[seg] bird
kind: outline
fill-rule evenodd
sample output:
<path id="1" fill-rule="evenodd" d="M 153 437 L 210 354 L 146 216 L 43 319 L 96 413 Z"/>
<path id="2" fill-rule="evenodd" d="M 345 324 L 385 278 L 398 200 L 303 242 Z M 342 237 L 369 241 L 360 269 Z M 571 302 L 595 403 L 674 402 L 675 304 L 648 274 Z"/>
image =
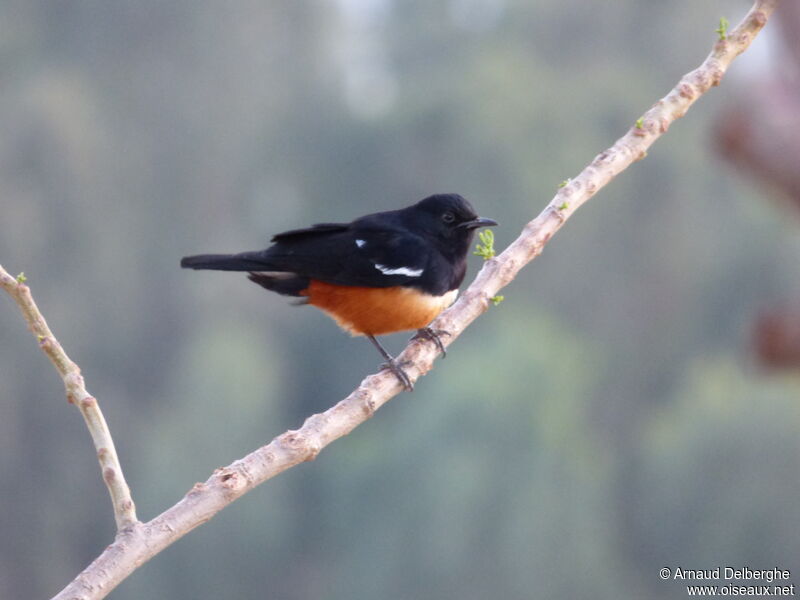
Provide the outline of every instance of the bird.
<path id="1" fill-rule="evenodd" d="M 321 223 L 276 234 L 271 239 L 272 245 L 265 249 L 234 254 L 207 254 L 182 257 L 181 267 L 191 269 L 247 272 L 249 280 L 272 292 L 298 298 L 298 303 L 315 306 L 334 319 L 340 328 L 354 336 L 364 336 L 374 345 L 385 361 L 381 366 L 390 370 L 406 390 L 413 391 L 413 385 L 403 367 L 381 344 L 376 336 L 410 330 L 418 330 L 414 338 L 433 341 L 444 357 L 445 351 L 440 337 L 449 333 L 428 327 L 432 320 L 454 302 L 466 273 L 468 252 L 477 228 L 498 225 L 493 219 L 479 217 L 469 202 L 459 194 L 443 193 L 429 196 L 408 207 L 365 215 L 347 223 Z"/>

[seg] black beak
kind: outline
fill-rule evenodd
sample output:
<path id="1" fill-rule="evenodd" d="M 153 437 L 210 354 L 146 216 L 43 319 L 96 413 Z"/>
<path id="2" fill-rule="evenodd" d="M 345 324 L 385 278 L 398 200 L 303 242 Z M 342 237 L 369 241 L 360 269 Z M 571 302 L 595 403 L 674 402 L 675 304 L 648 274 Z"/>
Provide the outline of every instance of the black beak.
<path id="1" fill-rule="evenodd" d="M 489 218 L 484 218 L 480 217 L 473 220 L 462 223 L 458 225 L 459 228 L 462 227 L 469 229 L 475 229 L 483 227 L 496 226 L 499 224 L 494 220 Z"/>

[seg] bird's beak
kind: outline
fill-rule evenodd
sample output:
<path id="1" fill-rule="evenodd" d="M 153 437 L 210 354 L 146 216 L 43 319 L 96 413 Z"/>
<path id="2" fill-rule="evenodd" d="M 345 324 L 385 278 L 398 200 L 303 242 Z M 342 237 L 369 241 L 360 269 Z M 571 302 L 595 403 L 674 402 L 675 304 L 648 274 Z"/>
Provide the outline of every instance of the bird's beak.
<path id="1" fill-rule="evenodd" d="M 483 227 L 496 226 L 499 224 L 494 220 L 489 218 L 485 218 L 479 217 L 479 218 L 469 221 L 460 224 L 458 227 L 463 227 L 469 229 L 475 229 Z"/>

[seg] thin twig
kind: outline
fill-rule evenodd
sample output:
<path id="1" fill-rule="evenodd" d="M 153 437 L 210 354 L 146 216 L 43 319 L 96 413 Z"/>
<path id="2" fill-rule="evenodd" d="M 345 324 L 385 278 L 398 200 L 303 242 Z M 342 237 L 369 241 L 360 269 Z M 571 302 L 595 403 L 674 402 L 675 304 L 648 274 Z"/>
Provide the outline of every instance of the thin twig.
<path id="1" fill-rule="evenodd" d="M 194 528 L 209 520 L 220 510 L 259 484 L 302 461 L 313 460 L 323 447 L 353 430 L 402 389 L 394 375 L 385 371 L 366 377 L 354 392 L 324 413 L 310 416 L 299 430 L 284 433 L 265 446 L 226 467 L 216 470 L 205 483 L 198 483 L 175 505 L 148 523 L 137 523 L 119 531 L 114 542 L 64 589 L 54 600 L 96 600 L 104 597 L 135 569 Z M 551 237 L 581 205 L 632 163 L 644 157 L 649 146 L 704 93 L 718 84 L 733 59 L 746 49 L 777 6 L 779 0 L 757 0 L 740 24 L 715 43 L 711 53 L 698 68 L 684 76 L 673 90 L 643 115 L 613 146 L 596 157 L 580 174 L 559 190 L 539 216 L 526 225 L 521 235 L 500 255 L 487 261 L 475 280 L 453 307 L 443 313 L 430 327 L 450 332 L 444 341 L 448 346 L 475 319 L 487 309 L 493 296 L 516 276 L 519 270 L 539 254 Z M 437 353 L 434 344 L 420 339 L 409 344 L 398 359 L 414 363 L 406 369 L 413 381 L 430 370 Z M 4 282 L 6 289 L 17 285 Z"/>
<path id="2" fill-rule="evenodd" d="M 78 407 L 86 423 L 94 443 L 101 469 L 102 476 L 111 497 L 117 529 L 121 530 L 137 522 L 134 504 L 119 461 L 111 435 L 97 400 L 88 393 L 79 366 L 70 359 L 50 329 L 33 298 L 23 275 L 14 278 L 0 265 L 0 285 L 18 304 L 31 331 L 38 341 L 39 346 L 56 368 L 64 383 L 68 401 Z"/>

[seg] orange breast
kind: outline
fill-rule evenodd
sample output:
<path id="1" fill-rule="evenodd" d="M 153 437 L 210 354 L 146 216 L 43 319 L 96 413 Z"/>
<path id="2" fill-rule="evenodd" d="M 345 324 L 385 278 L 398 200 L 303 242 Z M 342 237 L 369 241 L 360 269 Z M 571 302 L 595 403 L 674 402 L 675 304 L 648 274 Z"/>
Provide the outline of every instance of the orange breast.
<path id="1" fill-rule="evenodd" d="M 309 297 L 309 304 L 316 306 L 334 318 L 339 326 L 353 335 L 380 335 L 425 327 L 443 310 L 453 303 L 457 295 L 457 290 L 453 290 L 440 297 L 429 295 L 414 289 L 399 286 L 384 288 L 374 288 L 354 286 L 340 286 L 312 280 L 310 286 L 301 294 Z"/>

